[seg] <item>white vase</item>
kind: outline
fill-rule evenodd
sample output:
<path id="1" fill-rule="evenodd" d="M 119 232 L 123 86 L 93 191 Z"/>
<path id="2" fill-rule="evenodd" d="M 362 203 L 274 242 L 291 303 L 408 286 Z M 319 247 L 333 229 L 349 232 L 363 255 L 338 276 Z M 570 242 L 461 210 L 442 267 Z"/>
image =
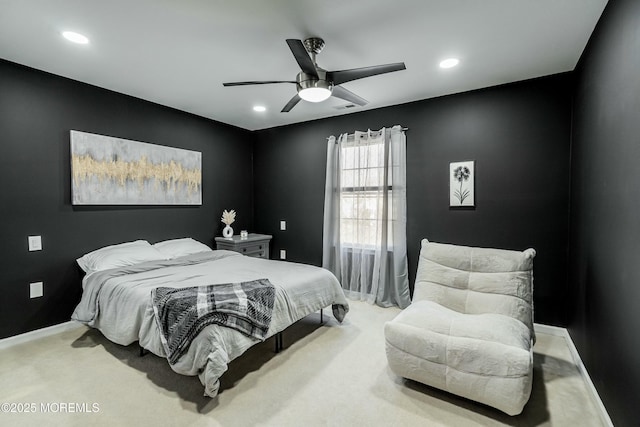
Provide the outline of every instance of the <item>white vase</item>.
<path id="1" fill-rule="evenodd" d="M 233 229 L 230 225 L 226 225 L 224 228 L 222 233 L 224 238 L 231 238 L 233 235 Z"/>

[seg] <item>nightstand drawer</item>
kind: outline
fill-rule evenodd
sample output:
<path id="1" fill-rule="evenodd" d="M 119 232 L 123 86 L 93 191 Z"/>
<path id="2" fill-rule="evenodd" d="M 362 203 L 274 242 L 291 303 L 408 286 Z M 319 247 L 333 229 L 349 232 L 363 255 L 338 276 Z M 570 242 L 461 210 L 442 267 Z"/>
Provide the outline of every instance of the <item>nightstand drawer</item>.
<path id="1" fill-rule="evenodd" d="M 256 244 L 239 248 L 236 250 L 244 255 L 255 257 L 264 258 L 269 258 L 269 243 L 264 243 L 262 244 Z"/>

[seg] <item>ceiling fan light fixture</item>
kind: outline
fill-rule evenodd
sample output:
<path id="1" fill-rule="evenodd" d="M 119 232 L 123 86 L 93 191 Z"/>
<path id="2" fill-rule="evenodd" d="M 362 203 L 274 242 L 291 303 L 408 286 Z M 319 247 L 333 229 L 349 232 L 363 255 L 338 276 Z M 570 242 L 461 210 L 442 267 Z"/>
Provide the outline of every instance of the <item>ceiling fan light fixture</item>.
<path id="1" fill-rule="evenodd" d="M 317 88 L 311 87 L 313 88 L 309 88 L 301 89 L 297 94 L 304 100 L 311 102 L 315 102 L 315 103 L 324 101 L 331 96 L 331 90 L 324 88 Z"/>
<path id="2" fill-rule="evenodd" d="M 298 94 L 303 100 L 316 103 L 324 101 L 330 97 L 332 93 L 332 84 L 325 80 L 305 80 L 298 82 Z"/>

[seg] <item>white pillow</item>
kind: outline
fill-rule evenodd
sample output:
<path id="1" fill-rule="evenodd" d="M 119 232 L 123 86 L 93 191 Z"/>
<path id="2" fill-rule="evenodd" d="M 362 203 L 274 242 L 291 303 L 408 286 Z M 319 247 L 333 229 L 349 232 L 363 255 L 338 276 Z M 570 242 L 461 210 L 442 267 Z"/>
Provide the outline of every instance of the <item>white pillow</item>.
<path id="1" fill-rule="evenodd" d="M 138 240 L 130 242 L 114 245 L 104 247 L 88 253 L 77 259 L 77 263 L 86 273 L 127 266 L 149 261 L 162 260 L 168 259 L 163 254 L 144 240 Z"/>
<path id="2" fill-rule="evenodd" d="M 168 240 L 156 243 L 152 246 L 159 251 L 166 257 L 170 259 L 202 252 L 209 252 L 213 250 L 207 246 L 191 238 L 183 238 L 177 239 Z"/>

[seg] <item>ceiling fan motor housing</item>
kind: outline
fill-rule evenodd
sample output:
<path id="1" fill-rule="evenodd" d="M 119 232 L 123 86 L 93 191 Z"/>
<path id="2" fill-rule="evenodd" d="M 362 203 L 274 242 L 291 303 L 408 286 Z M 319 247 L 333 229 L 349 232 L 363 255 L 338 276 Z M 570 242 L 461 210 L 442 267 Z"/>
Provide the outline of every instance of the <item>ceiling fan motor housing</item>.
<path id="1" fill-rule="evenodd" d="M 298 73 L 296 77 L 296 80 L 298 91 L 302 89 L 317 87 L 318 88 L 322 88 L 332 90 L 333 85 L 331 81 L 326 80 L 326 73 L 324 70 L 318 69 L 318 77 L 302 72 Z"/>

